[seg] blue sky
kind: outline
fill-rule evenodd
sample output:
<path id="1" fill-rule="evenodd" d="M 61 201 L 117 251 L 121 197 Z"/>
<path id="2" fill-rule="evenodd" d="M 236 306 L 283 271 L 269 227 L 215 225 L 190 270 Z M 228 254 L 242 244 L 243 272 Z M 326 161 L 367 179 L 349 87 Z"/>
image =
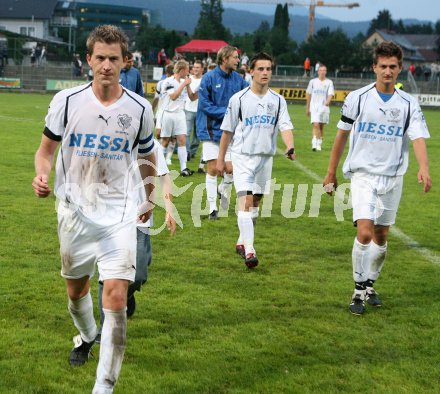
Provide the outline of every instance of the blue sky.
<path id="1" fill-rule="evenodd" d="M 360 7 L 351 9 L 335 7 L 317 7 L 315 12 L 319 15 L 342 21 L 368 21 L 376 17 L 379 11 L 386 9 L 390 11 L 391 15 L 394 20 L 403 19 L 415 19 L 434 22 L 440 19 L 440 0 L 341 0 L 324 0 L 325 3 L 334 4 L 349 3 L 356 2 L 360 4 Z M 250 10 L 252 9 L 257 12 L 271 15 L 274 13 L 275 5 L 239 4 L 230 3 L 224 0 L 223 6 L 226 7 Z M 309 11 L 304 7 L 296 6 L 292 6 L 290 13 L 304 15 Z M 310 0 L 291 0 L 295 2 L 308 4 Z M 281 4 L 284 1 L 280 0 Z"/>

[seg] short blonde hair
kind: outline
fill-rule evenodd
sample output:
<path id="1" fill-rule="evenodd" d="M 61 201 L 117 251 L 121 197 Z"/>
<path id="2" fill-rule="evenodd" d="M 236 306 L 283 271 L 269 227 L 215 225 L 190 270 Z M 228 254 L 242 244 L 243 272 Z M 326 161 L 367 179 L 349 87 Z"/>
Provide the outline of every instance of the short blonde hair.
<path id="1" fill-rule="evenodd" d="M 175 74 L 179 73 L 182 69 L 187 68 L 189 68 L 189 63 L 187 61 L 183 60 L 180 60 L 176 62 L 174 66 L 174 72 Z"/>

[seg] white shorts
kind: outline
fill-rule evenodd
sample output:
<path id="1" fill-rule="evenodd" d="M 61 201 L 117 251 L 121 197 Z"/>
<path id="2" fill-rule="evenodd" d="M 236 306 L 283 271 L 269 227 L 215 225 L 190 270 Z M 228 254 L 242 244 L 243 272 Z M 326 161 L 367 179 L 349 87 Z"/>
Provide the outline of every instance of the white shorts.
<path id="1" fill-rule="evenodd" d="M 371 220 L 377 225 L 389 226 L 394 224 L 402 192 L 403 180 L 402 176 L 393 177 L 360 173 L 355 173 L 351 179 L 351 192 L 353 211 L 353 221 L 355 222 L 359 219 L 366 219 Z"/>
<path id="2" fill-rule="evenodd" d="M 58 234 L 60 242 L 60 252 L 62 265 L 61 276 L 67 279 L 78 279 L 87 276 L 92 277 L 95 272 L 95 264 L 98 265 L 100 280 L 115 279 L 122 279 L 133 282 L 135 278 L 136 266 L 136 250 L 137 242 L 135 221 L 118 223 L 114 225 L 105 227 L 99 226 L 85 220 L 81 214 L 67 208 L 59 210 L 58 219 Z"/>
<path id="3" fill-rule="evenodd" d="M 219 151 L 219 143 L 217 142 L 207 141 L 203 141 L 202 146 L 202 160 L 205 162 L 218 159 Z M 228 161 L 232 161 L 231 156 L 230 146 L 229 145 L 226 153 L 225 156 L 225 161 L 230 162 Z"/>
<path id="4" fill-rule="evenodd" d="M 329 118 L 330 112 L 328 107 L 326 107 L 318 111 L 311 111 L 311 123 L 317 123 L 328 124 L 329 122 Z"/>
<path id="5" fill-rule="evenodd" d="M 168 138 L 173 136 L 182 135 L 187 135 L 187 129 L 185 113 L 182 111 L 176 112 L 172 112 L 164 111 L 162 118 L 161 125 L 161 132 L 160 137 Z"/>
<path id="6" fill-rule="evenodd" d="M 270 194 L 271 179 L 272 173 L 273 156 L 267 156 L 259 155 L 251 156 L 232 153 L 233 174 L 234 184 L 237 193 L 241 192 L 250 191 L 254 194 Z"/>

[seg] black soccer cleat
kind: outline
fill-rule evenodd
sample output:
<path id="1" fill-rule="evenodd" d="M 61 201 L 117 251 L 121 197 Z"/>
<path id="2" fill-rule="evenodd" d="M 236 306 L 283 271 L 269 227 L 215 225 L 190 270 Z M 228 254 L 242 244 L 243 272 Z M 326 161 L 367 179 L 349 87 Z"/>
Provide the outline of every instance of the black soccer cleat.
<path id="1" fill-rule="evenodd" d="M 213 210 L 209 215 L 209 220 L 217 220 L 218 218 L 218 212 L 217 210 Z"/>
<path id="2" fill-rule="evenodd" d="M 355 293 L 353 296 L 351 304 L 349 305 L 349 309 L 352 314 L 357 315 L 362 315 L 365 311 L 365 298 L 363 294 Z"/>
<path id="3" fill-rule="evenodd" d="M 374 288 L 370 287 L 372 288 L 367 288 L 366 295 L 366 299 L 368 304 L 375 307 L 380 307 L 382 306 L 382 302 Z"/>
<path id="4" fill-rule="evenodd" d="M 69 362 L 71 366 L 81 366 L 85 364 L 89 359 L 91 355 L 91 350 L 93 346 L 95 341 L 88 343 L 82 340 L 81 336 L 79 334 L 73 338 L 74 346 L 70 354 L 69 358 Z"/>
<path id="5" fill-rule="evenodd" d="M 245 258 L 245 263 L 248 268 L 254 268 L 258 265 L 259 261 L 255 253 L 248 253 Z"/>
<path id="6" fill-rule="evenodd" d="M 184 177 L 187 177 L 193 175 L 193 171 L 187 168 L 186 168 L 180 172 L 180 175 Z"/>

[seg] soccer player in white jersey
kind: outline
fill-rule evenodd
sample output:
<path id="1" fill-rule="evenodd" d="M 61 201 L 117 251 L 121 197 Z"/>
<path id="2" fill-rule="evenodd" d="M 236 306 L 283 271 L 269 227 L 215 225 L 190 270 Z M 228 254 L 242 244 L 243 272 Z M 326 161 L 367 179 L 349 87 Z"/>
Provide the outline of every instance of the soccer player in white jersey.
<path id="1" fill-rule="evenodd" d="M 233 175 L 234 185 L 239 199 L 238 226 L 240 234 L 236 246 L 236 250 L 244 259 L 247 267 L 252 268 L 258 265 L 258 260 L 254 246 L 254 228 L 258 215 L 259 206 L 262 196 L 270 192 L 273 157 L 276 152 L 277 131 L 280 130 L 283 141 L 287 148 L 286 153 L 287 159 L 294 160 L 293 127 L 289 116 L 286 102 L 284 98 L 269 88 L 272 72 L 273 60 L 271 56 L 265 53 L 258 53 L 251 59 L 250 70 L 253 80 L 251 87 L 245 88 L 231 97 L 221 126 L 222 134 L 217 162 L 217 171 L 222 175 L 225 169 L 225 157 L 228 146 L 231 142 L 231 154 L 234 171 Z"/>
<path id="2" fill-rule="evenodd" d="M 351 188 L 353 211 L 353 221 L 358 228 L 352 251 L 352 263 L 355 288 L 349 308 L 353 314 L 360 315 L 365 312 L 365 299 L 369 305 L 377 307 L 383 305 L 373 286 L 383 267 L 387 250 L 387 239 L 390 226 L 394 223 L 401 196 L 403 178 L 408 166 L 409 145 L 411 140 L 419 168 L 418 181 L 424 184 L 424 193 L 431 189 L 431 183 L 425 139 L 430 137 L 425 120 L 417 100 L 408 94 L 394 87 L 397 78 L 402 69 L 402 49 L 392 42 L 384 42 L 374 49 L 373 69 L 376 75 L 376 82 L 350 93 L 347 97 L 341 110 L 342 115 L 338 125 L 338 130 L 330 157 L 328 171 L 323 183 L 329 195 L 337 186 L 336 171 L 348 138 L 349 142 L 349 151 L 342 169 L 345 177 L 351 178 Z"/>
<path id="3" fill-rule="evenodd" d="M 75 347 L 70 354 L 69 361 L 71 365 L 82 365 L 87 361 L 97 333 L 90 290 L 90 279 L 94 274 L 97 263 L 100 276 L 104 282 L 103 303 L 105 318 L 102 334 L 98 367 L 93 393 L 111 393 L 120 373 L 126 344 L 126 310 L 128 285 L 135 279 L 136 251 L 136 220 L 147 221 L 151 214 L 152 204 L 149 200 L 154 183 L 146 181 L 145 188 L 147 198 L 139 207 L 133 167 L 138 157 L 149 162 L 140 167 L 142 179 L 155 176 L 155 157 L 153 147 L 153 116 L 151 106 L 147 100 L 123 88 L 119 83 L 120 72 L 127 60 L 128 40 L 124 33 L 114 25 L 99 26 L 92 31 L 87 40 L 87 60 L 94 73 L 94 79 L 91 83 L 62 91 L 55 95 L 50 105 L 45 122 L 45 129 L 35 159 L 36 174 L 32 183 L 35 194 L 39 197 L 47 197 L 51 191 L 48 181 L 56 148 L 60 145 L 56 166 L 55 194 L 57 198 L 58 230 L 62 266 L 61 274 L 66 280 L 68 299 L 68 308 L 80 335 L 74 338 Z"/>
<path id="4" fill-rule="evenodd" d="M 312 125 L 312 151 L 321 151 L 324 129 L 324 125 L 329 123 L 330 108 L 329 107 L 334 94 L 334 89 L 333 82 L 329 79 L 326 78 L 327 70 L 326 65 L 320 64 L 317 71 L 318 77 L 310 80 L 306 91 L 306 112 L 307 116 L 310 116 Z"/>
<path id="5" fill-rule="evenodd" d="M 192 80 L 188 77 L 189 71 L 189 64 L 184 60 L 179 60 L 174 66 L 174 75 L 164 80 L 161 87 L 161 95 L 163 95 L 163 113 L 161 125 L 161 134 L 162 146 L 166 148 L 171 137 L 176 136 L 178 146 L 177 151 L 180 164 L 181 176 L 190 176 L 193 172 L 187 168 L 187 160 L 186 137 L 187 131 L 185 114 L 184 110 L 185 104 L 185 100 L 187 96 L 192 100 L 196 100 L 198 95 L 191 90 L 190 84 Z"/>
<path id="6" fill-rule="evenodd" d="M 156 129 L 156 137 L 160 139 L 161 128 L 161 124 L 163 113 L 163 98 L 164 94 L 161 95 L 162 85 L 166 78 L 173 76 L 174 70 L 174 64 L 169 63 L 165 68 L 165 77 L 159 81 L 156 86 L 156 90 L 152 104 L 153 112 L 155 112 L 155 117 L 156 121 L 155 125 Z M 167 165 L 171 165 L 171 158 L 175 148 L 176 140 L 174 136 L 169 142 L 168 146 L 164 153 L 165 155 Z"/>

